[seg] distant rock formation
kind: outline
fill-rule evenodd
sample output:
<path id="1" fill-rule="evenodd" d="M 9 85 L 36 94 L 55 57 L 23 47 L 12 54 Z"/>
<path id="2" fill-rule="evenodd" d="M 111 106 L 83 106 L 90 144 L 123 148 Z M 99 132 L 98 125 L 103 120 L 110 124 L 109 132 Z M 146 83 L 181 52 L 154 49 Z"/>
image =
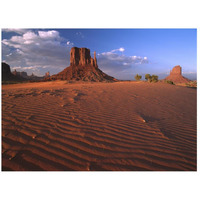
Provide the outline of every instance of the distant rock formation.
<path id="1" fill-rule="evenodd" d="M 22 71 L 24 72 L 17 72 L 16 69 L 11 73 L 14 74 L 16 76 L 20 76 L 27 79 L 28 77 L 27 72 Z"/>
<path id="2" fill-rule="evenodd" d="M 10 66 L 6 63 L 2 62 L 2 82 L 9 81 L 16 81 L 18 82 L 26 80 L 24 78 L 19 76 L 15 76 L 15 75 L 11 73 Z"/>
<path id="3" fill-rule="evenodd" d="M 98 68 L 96 56 L 96 52 L 94 52 L 94 59 L 92 58 L 90 54 L 90 50 L 86 48 L 82 48 L 72 47 L 70 53 L 70 66 L 66 68 L 58 74 L 50 76 L 49 78 L 46 78 L 46 80 L 68 80 L 81 81 L 79 80 L 86 81 L 91 81 L 100 82 L 104 81 L 113 82 L 118 80 L 108 75 L 103 72 Z"/>
<path id="4" fill-rule="evenodd" d="M 44 78 L 46 78 L 50 77 L 50 72 L 48 72 L 50 71 L 46 72 Z"/>
<path id="5" fill-rule="evenodd" d="M 164 80 L 169 80 L 176 84 L 179 83 L 186 83 L 190 82 L 190 80 L 182 76 L 182 69 L 180 65 L 175 66 L 170 72 L 170 75 L 165 78 Z"/>
<path id="6" fill-rule="evenodd" d="M 32 73 L 29 77 L 27 73 L 28 72 L 21 71 L 23 72 L 20 72 L 16 71 L 16 69 L 11 73 L 14 75 L 19 78 L 20 76 L 20 78 L 24 78 L 24 80 L 29 81 L 40 81 L 44 79 L 45 78 L 47 77 L 44 76 L 41 77 L 37 76 L 36 76 Z M 47 74 L 46 72 L 45 76 L 46 74 Z"/>
<path id="7" fill-rule="evenodd" d="M 27 79 L 31 81 L 40 81 L 44 80 L 45 77 L 44 76 L 40 77 L 33 74 L 35 73 L 33 73 L 29 76 L 27 76 Z"/>

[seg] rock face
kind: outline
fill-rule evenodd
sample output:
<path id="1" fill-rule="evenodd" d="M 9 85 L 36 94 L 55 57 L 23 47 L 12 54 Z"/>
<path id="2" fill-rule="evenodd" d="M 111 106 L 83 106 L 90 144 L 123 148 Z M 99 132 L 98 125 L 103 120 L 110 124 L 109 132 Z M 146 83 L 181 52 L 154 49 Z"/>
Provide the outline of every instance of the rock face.
<path id="1" fill-rule="evenodd" d="M 23 81 L 24 79 L 18 76 L 15 76 L 15 75 L 11 73 L 10 66 L 7 64 L 3 62 L 2 63 L 2 79 L 3 83 L 5 81 Z"/>
<path id="2" fill-rule="evenodd" d="M 72 47 L 70 53 L 70 66 L 66 68 L 62 71 L 59 73 L 48 78 L 45 79 L 48 80 L 69 80 L 80 81 L 78 80 L 87 81 L 91 81 L 100 82 L 104 81 L 113 82 L 118 80 L 108 75 L 103 72 L 98 68 L 96 56 L 96 52 L 94 52 L 94 59 L 92 58 L 90 54 L 90 50 L 86 48 L 82 48 Z"/>
<path id="3" fill-rule="evenodd" d="M 174 82 L 175 84 L 180 83 L 185 83 L 190 82 L 190 80 L 182 76 L 182 69 L 180 65 L 175 66 L 170 72 L 170 75 L 165 78 L 165 80 L 169 80 Z"/>
<path id="4" fill-rule="evenodd" d="M 70 65 L 80 65 L 84 66 L 90 64 L 95 67 L 97 67 L 96 52 L 94 52 L 94 60 L 90 55 L 90 50 L 86 48 L 80 48 L 74 47 L 71 49 L 70 56 Z"/>
<path id="5" fill-rule="evenodd" d="M 7 64 L 3 62 L 2 63 L 2 75 L 10 75 L 11 73 L 10 66 Z"/>
<path id="6" fill-rule="evenodd" d="M 181 69 L 180 65 L 175 66 L 170 72 L 170 75 L 182 75 L 182 67 Z"/>

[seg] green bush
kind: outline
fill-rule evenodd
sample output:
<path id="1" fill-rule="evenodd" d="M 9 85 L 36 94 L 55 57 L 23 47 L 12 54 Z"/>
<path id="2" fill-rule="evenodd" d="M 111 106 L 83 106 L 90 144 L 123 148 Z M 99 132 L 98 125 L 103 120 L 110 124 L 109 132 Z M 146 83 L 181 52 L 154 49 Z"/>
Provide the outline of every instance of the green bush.
<path id="1" fill-rule="evenodd" d="M 151 80 L 151 75 L 150 74 L 146 74 L 145 77 L 146 80 L 149 81 Z"/>
<path id="2" fill-rule="evenodd" d="M 158 76 L 156 75 L 152 75 L 151 78 L 151 82 L 158 82 Z"/>
<path id="3" fill-rule="evenodd" d="M 137 81 L 141 80 L 142 76 L 138 75 L 139 74 L 136 74 L 135 79 Z"/>
<path id="4" fill-rule="evenodd" d="M 149 82 L 158 82 L 158 76 L 157 75 L 153 75 L 151 76 L 150 74 L 146 74 L 145 77 L 145 79 Z"/>
<path id="5" fill-rule="evenodd" d="M 197 87 L 197 81 L 190 81 L 189 83 L 185 83 L 186 86 L 191 87 Z"/>
<path id="6" fill-rule="evenodd" d="M 174 85 L 173 81 L 167 80 L 165 80 L 166 83 Z"/>

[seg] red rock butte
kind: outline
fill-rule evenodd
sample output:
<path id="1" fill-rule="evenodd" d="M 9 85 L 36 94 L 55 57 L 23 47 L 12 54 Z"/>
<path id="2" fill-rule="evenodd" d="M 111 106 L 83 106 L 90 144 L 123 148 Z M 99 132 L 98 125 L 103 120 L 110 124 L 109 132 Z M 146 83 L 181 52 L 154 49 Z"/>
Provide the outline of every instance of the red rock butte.
<path id="1" fill-rule="evenodd" d="M 170 75 L 165 78 L 165 80 L 169 80 L 174 82 L 173 83 L 177 84 L 178 83 L 186 83 L 191 81 L 183 76 L 182 75 L 182 69 L 180 65 L 178 65 L 176 66 L 170 71 Z"/>
<path id="2" fill-rule="evenodd" d="M 81 48 L 73 47 L 72 49 L 71 47 L 70 56 L 70 65 L 80 65 L 84 66 L 85 65 L 90 64 L 95 67 L 97 67 L 96 52 L 94 52 L 94 60 L 90 55 L 90 50 L 86 48 Z"/>
<path id="3" fill-rule="evenodd" d="M 90 54 L 90 50 L 86 48 L 82 48 L 72 47 L 70 53 L 70 66 L 66 68 L 62 71 L 57 74 L 52 76 L 48 78 L 45 79 L 48 80 L 68 80 L 79 81 L 83 81 L 108 82 L 113 82 L 118 80 L 108 75 L 103 72 L 98 68 L 96 56 L 96 52 L 94 52 L 94 58 L 92 58 Z"/>

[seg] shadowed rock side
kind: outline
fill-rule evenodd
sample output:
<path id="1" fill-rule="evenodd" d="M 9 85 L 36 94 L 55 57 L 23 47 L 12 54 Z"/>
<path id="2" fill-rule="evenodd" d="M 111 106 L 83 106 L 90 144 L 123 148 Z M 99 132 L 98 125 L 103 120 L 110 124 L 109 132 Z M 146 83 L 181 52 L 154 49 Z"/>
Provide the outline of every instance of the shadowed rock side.
<path id="1" fill-rule="evenodd" d="M 190 82 L 190 80 L 182 76 L 182 67 L 181 69 L 180 65 L 175 66 L 170 72 L 170 75 L 165 78 L 165 80 L 169 80 L 174 82 L 175 84 L 180 83 L 186 83 Z"/>
<path id="2" fill-rule="evenodd" d="M 17 81 L 21 82 L 19 81 L 24 81 L 25 79 L 21 77 L 13 75 L 11 72 L 10 67 L 9 65 L 3 62 L 2 63 L 2 82 L 9 81 Z"/>
<path id="3" fill-rule="evenodd" d="M 98 68 L 96 56 L 96 52 L 94 52 L 94 60 L 90 55 L 90 50 L 86 48 L 80 48 L 74 47 L 71 49 L 70 56 L 70 66 L 66 68 L 62 71 L 59 73 L 48 78 L 45 79 L 48 80 L 66 80 L 83 81 L 108 82 L 113 82 L 118 80 L 108 75 L 103 72 Z"/>

